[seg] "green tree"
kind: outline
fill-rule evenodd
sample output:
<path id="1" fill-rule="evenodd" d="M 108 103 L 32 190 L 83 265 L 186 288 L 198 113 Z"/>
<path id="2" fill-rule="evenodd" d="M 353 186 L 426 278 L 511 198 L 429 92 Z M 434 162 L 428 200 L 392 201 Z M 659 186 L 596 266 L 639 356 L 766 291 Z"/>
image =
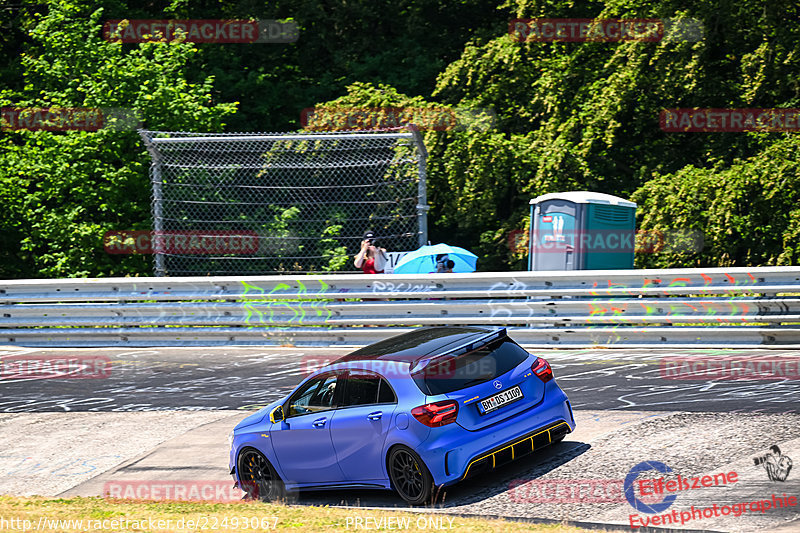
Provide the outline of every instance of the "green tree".
<path id="1" fill-rule="evenodd" d="M 664 253 L 639 255 L 636 266 L 655 268 L 675 266 L 750 266 L 800 263 L 800 208 L 800 141 L 793 135 L 788 135 L 752 157 L 723 168 L 700 168 L 688 166 L 675 173 L 655 176 L 632 195 L 639 207 L 638 214 L 642 227 L 651 233 L 663 235 Z M 681 242 L 680 236 L 689 234 L 703 237 L 696 242 Z"/>
<path id="2" fill-rule="evenodd" d="M 706 35 L 699 41 L 561 43 L 516 41 L 502 34 L 487 42 L 470 41 L 459 59 L 451 63 L 438 78 L 435 96 L 454 106 L 494 107 L 499 121 L 496 134 L 470 133 L 475 139 L 468 143 L 458 136 L 442 137 L 431 150 L 431 181 L 437 201 L 432 212 L 439 234 L 472 235 L 473 245 L 482 249 L 481 265 L 508 265 L 507 251 L 502 245 L 505 227 L 523 228 L 528 198 L 558 190 L 585 189 L 628 197 L 653 177 L 678 173 L 685 167 L 718 173 L 739 161 L 756 156 L 782 138 L 782 134 L 748 135 L 737 133 L 705 134 L 666 133 L 659 128 L 659 112 L 665 108 L 692 107 L 799 107 L 796 73 L 800 59 L 800 27 L 780 22 L 786 15 L 797 16 L 800 6 L 791 1 L 734 3 L 696 2 L 689 9 L 669 1 L 614 0 L 582 4 L 560 1 L 521 1 L 509 3 L 515 17 L 646 18 L 700 19 Z M 735 256 L 735 262 L 767 256 L 766 248 Z M 476 211 L 496 214 L 494 224 L 475 216 Z M 486 180 L 506 167 L 502 181 Z M 662 264 L 680 266 L 679 257 Z M 643 229 L 650 229 L 648 219 L 643 219 Z M 693 219 L 691 226 L 701 224 L 701 219 Z"/>
<path id="3" fill-rule="evenodd" d="M 149 159 L 136 131 L 129 125 L 118 125 L 123 129 L 107 128 L 94 132 L 17 131 L 0 139 L 0 194 L 8 214 L 0 222 L 2 252 L 1 277 L 62 277 L 96 275 L 149 274 L 148 261 L 140 256 L 109 255 L 103 251 L 103 234 L 109 230 L 149 228 L 150 183 L 148 177 Z M 53 107 L 123 108 L 135 111 L 146 129 L 220 131 L 223 127 L 223 117 L 235 111 L 235 104 L 214 102 L 212 76 L 197 83 L 190 81 L 187 67 L 198 48 L 188 43 L 149 43 L 129 45 L 105 41 L 100 34 L 105 12 L 88 0 L 50 0 L 46 13 L 34 16 L 27 31 L 32 43 L 22 57 L 24 87 L 20 90 L 5 90 L 0 97 L 3 106 Z"/>

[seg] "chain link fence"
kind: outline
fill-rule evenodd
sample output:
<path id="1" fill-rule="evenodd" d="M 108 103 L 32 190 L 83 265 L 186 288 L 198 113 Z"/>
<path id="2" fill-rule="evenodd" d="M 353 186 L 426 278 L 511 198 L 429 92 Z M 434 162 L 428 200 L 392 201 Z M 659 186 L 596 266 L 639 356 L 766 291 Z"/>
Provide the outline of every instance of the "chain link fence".
<path id="1" fill-rule="evenodd" d="M 199 246 L 156 245 L 154 252 L 156 276 L 196 275 L 249 275 L 294 272 L 354 271 L 352 257 L 358 252 L 364 231 L 373 230 L 378 244 L 390 251 L 410 251 L 427 242 L 426 151 L 420 135 L 413 127 L 387 132 L 307 133 L 297 134 L 263 133 L 207 134 L 139 130 L 152 159 L 150 173 L 153 190 L 153 237 L 166 236 L 174 239 L 195 240 Z M 204 238 L 215 240 L 215 245 L 203 247 Z"/>

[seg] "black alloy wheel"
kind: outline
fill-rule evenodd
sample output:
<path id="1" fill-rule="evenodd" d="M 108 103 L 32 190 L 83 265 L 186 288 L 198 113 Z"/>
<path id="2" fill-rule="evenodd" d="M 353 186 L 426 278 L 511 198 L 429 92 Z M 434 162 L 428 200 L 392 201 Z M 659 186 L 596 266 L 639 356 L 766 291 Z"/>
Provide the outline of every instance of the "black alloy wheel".
<path id="1" fill-rule="evenodd" d="M 406 447 L 398 446 L 391 451 L 388 462 L 390 479 L 395 490 L 409 505 L 421 505 L 431 498 L 433 483 L 432 477 L 425 465 L 417 455 Z"/>
<path id="2" fill-rule="evenodd" d="M 247 493 L 246 499 L 259 499 L 266 502 L 279 500 L 285 497 L 284 485 L 268 460 L 258 451 L 252 448 L 246 448 L 240 453 L 237 468 L 239 475 L 241 489 Z"/>

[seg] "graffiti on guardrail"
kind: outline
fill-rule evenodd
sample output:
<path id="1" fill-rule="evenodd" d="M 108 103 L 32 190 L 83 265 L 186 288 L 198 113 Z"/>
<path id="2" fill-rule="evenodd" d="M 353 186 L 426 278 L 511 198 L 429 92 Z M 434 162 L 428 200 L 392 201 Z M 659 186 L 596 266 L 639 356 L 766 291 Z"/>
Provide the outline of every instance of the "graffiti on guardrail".
<path id="1" fill-rule="evenodd" d="M 242 300 L 246 315 L 245 322 L 252 327 L 267 325 L 326 325 L 332 327 L 329 323 L 335 313 L 329 306 L 331 302 L 349 295 L 349 289 L 343 288 L 336 290 L 323 280 L 310 277 L 304 281 L 296 279 L 274 285 L 271 290 L 244 281 L 240 282 L 244 288 Z M 414 283 L 382 281 L 375 280 L 371 285 L 369 292 L 386 297 L 400 297 L 415 293 L 428 293 L 442 287 L 426 283 Z M 307 287 L 311 283 L 319 283 L 319 289 L 315 292 Z"/>
<path id="2" fill-rule="evenodd" d="M 304 283 L 296 279 L 290 282 L 297 287 L 296 294 L 301 300 L 287 299 L 281 299 L 281 291 L 291 291 L 293 286 L 286 283 L 278 283 L 268 292 L 264 288 L 241 281 L 244 288 L 243 299 L 243 305 L 246 312 L 245 322 L 252 327 L 269 324 L 305 325 L 307 314 L 314 313 L 315 320 L 309 321 L 317 326 L 320 322 L 327 324 L 333 313 L 328 307 L 329 300 L 316 300 L 302 301 L 303 297 L 312 295 L 317 296 L 323 296 L 327 294 L 329 286 L 325 281 L 310 279 L 306 281 L 317 281 L 320 285 L 319 290 L 314 293 L 310 292 Z M 292 316 L 286 320 L 285 311 L 291 312 Z M 276 312 L 281 313 L 276 318 Z"/>
<path id="3" fill-rule="evenodd" d="M 513 277 L 510 282 L 497 282 L 492 285 L 488 291 L 490 295 L 502 297 L 513 297 L 522 298 L 526 297 L 529 286 L 528 284 Z M 505 298 L 500 299 L 490 299 L 487 304 L 490 311 L 489 315 L 491 318 L 500 317 L 505 317 L 509 318 L 515 316 L 520 317 L 519 308 L 513 309 L 508 305 L 509 301 Z M 535 310 L 529 306 L 527 314 L 522 316 L 528 318 L 535 316 Z"/>
<path id="4" fill-rule="evenodd" d="M 633 291 L 624 291 L 627 296 L 636 296 L 647 293 L 643 290 L 651 289 L 682 287 L 692 287 L 702 294 L 709 294 L 707 287 L 713 283 L 713 279 L 705 273 L 699 274 L 703 281 L 702 285 L 696 284 L 692 277 L 678 276 L 668 280 L 660 278 L 644 278 L 641 287 L 632 287 L 623 283 L 606 280 L 608 287 L 600 288 L 600 281 L 594 281 L 590 292 L 591 296 L 601 296 L 600 291 L 605 291 L 608 296 L 615 296 L 619 289 L 633 289 Z M 747 286 L 754 285 L 760 281 L 750 273 L 745 273 L 749 279 L 739 279 L 725 272 L 726 279 L 732 286 L 738 288 L 725 289 L 723 294 L 730 296 L 755 295 L 757 292 Z M 670 292 L 661 289 L 659 296 L 671 296 Z M 634 292 L 638 290 L 643 292 Z M 655 292 L 649 290 L 646 292 Z"/>
<path id="5" fill-rule="evenodd" d="M 673 317 L 684 317 L 693 316 L 698 317 L 697 326 L 712 327 L 716 324 L 708 318 L 720 314 L 714 318 L 716 323 L 754 321 L 754 316 L 750 314 L 750 306 L 745 302 L 739 302 L 736 298 L 751 298 L 759 294 L 751 287 L 759 281 L 748 271 L 746 279 L 738 279 L 728 273 L 724 274 L 728 282 L 732 283 L 732 288 L 725 290 L 722 296 L 715 296 L 713 301 L 698 299 L 694 306 L 688 301 L 671 302 L 667 299 L 656 304 L 649 302 L 631 302 L 629 298 L 623 297 L 612 305 L 605 303 L 589 304 L 589 316 L 594 317 L 603 316 L 622 317 L 632 311 L 637 312 L 644 311 L 645 317 L 660 316 L 666 324 L 673 324 Z M 641 289 L 656 288 L 692 287 L 693 281 L 691 277 L 677 276 L 669 280 L 659 278 L 645 279 Z M 696 288 L 700 294 L 708 294 L 707 287 L 713 283 L 713 279 L 705 273 L 699 273 L 704 283 Z M 611 326 L 591 324 L 589 328 L 604 328 L 614 330 L 622 325 L 637 322 L 622 318 Z M 628 285 L 607 280 L 607 293 L 614 294 L 617 289 L 628 289 Z M 593 301 L 597 302 L 602 296 L 599 282 L 595 281 L 590 292 L 594 296 Z M 663 289 L 657 296 L 671 297 L 671 293 Z M 768 308 L 760 307 L 756 316 L 766 314 Z M 637 292 L 625 291 L 626 296 L 640 296 Z"/>
<path id="6" fill-rule="evenodd" d="M 398 283 L 378 281 L 372 283 L 372 293 L 378 293 L 384 296 L 399 296 L 408 293 L 412 293 L 421 292 L 426 293 L 442 287 L 439 285 L 434 285 L 422 283 L 415 284 L 402 282 Z"/>
<path id="7" fill-rule="evenodd" d="M 774 314 L 774 306 L 767 304 L 754 304 L 753 298 L 760 293 L 753 286 L 761 281 L 750 272 L 733 275 L 725 272 L 723 280 L 731 285 L 720 294 L 718 282 L 712 299 L 709 288 L 715 280 L 704 272 L 697 275 L 680 275 L 670 278 L 644 278 L 642 284 L 634 286 L 610 279 L 592 281 L 588 288 L 589 298 L 577 295 L 573 298 L 548 300 L 532 299 L 538 293 L 549 297 L 547 289 L 553 282 L 544 281 L 544 287 L 513 278 L 507 282 L 496 282 L 488 291 L 493 298 L 487 302 L 490 317 L 524 320 L 528 323 L 549 322 L 559 317 L 559 306 L 582 311 L 563 315 L 563 324 L 587 322 L 589 329 L 609 331 L 612 335 L 611 343 L 624 340 L 614 331 L 624 326 L 643 323 L 693 323 L 710 328 L 721 323 L 757 322 L 758 318 Z M 677 294 L 671 289 L 683 287 L 698 291 L 696 295 L 691 293 Z M 784 304 L 782 313 L 789 310 Z M 561 291 L 555 288 L 553 294 Z M 683 296 L 679 301 L 675 296 Z"/>

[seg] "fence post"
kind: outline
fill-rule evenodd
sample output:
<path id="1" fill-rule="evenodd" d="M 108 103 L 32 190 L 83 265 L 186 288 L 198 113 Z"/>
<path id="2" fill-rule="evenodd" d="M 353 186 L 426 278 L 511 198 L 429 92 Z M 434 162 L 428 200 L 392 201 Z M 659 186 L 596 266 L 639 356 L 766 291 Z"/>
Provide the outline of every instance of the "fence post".
<path id="1" fill-rule="evenodd" d="M 427 204 L 427 194 L 426 190 L 427 172 L 426 166 L 428 154 L 421 134 L 418 128 L 414 125 L 410 123 L 409 128 L 411 132 L 418 149 L 418 172 L 419 176 L 418 187 L 418 196 L 417 209 L 419 236 L 418 243 L 420 247 L 428 243 L 427 213 L 430 207 Z"/>
<path id="2" fill-rule="evenodd" d="M 153 235 L 161 235 L 163 232 L 163 206 L 161 160 L 159 152 L 151 141 L 150 132 L 140 129 L 139 132 L 151 157 L 152 161 L 149 171 L 153 192 L 152 206 L 153 228 Z M 165 276 L 166 272 L 163 251 L 160 247 L 153 247 L 155 267 L 154 272 L 156 276 Z M 156 239 L 151 239 L 151 243 L 162 242 Z"/>

